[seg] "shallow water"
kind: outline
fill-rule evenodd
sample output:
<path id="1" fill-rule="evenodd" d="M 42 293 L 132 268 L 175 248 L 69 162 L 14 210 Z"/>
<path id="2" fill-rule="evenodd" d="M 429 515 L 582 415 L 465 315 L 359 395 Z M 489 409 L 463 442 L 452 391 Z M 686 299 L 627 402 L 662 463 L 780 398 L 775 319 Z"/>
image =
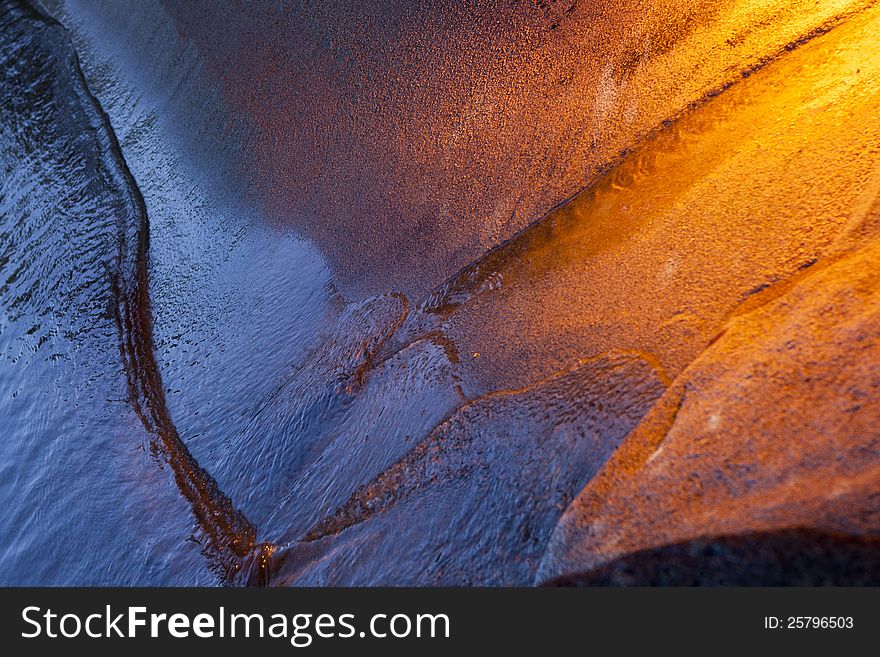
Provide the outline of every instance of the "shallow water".
<path id="1" fill-rule="evenodd" d="M 129 178 L 116 155 L 106 122 L 82 83 L 72 48 L 62 28 L 30 11 L 14 7 L 3 12 L 3 122 L 3 332 L 2 416 L 4 420 L 2 533 L 11 539 L 4 543 L 3 580 L 7 583 L 150 583 L 165 580 L 171 568 L 186 582 L 206 582 L 204 567 L 187 568 L 185 564 L 203 563 L 195 543 L 167 538 L 176 529 L 189 537 L 192 524 L 179 515 L 187 506 L 174 485 L 146 452 L 153 443 L 130 400 L 125 353 L 135 354 L 134 335 L 124 333 L 118 320 L 122 298 L 136 290 L 142 218 Z"/>
<path id="2" fill-rule="evenodd" d="M 42 11 L 11 1 L 0 11 L 0 159 L 0 422 L 0 536 L 0 584 L 531 584 L 553 529 L 565 510 L 677 376 L 750 298 L 812 266 L 851 225 L 878 164 L 878 58 L 868 44 L 880 25 L 872 2 L 785 3 L 749 13 L 749 3 L 684 3 L 667 17 L 660 3 L 636 22 L 632 2 L 595 3 L 586 14 L 560 2 L 465 10 L 432 2 L 424 15 L 396 3 L 367 31 L 363 9 L 344 4 L 342 14 L 301 7 L 240 52 L 215 41 L 223 34 L 241 45 L 256 26 L 274 25 L 275 8 L 147 2 L 134 4 L 47 1 Z M 409 35 L 368 56 L 389 29 Z M 476 44 L 454 35 L 465 21 L 474 22 Z M 369 87 L 370 70 L 390 66 L 393 74 Z M 289 31 L 303 38 L 268 55 Z M 545 130 L 525 129 L 543 111 Z M 307 88 L 327 74 L 337 85 Z M 611 19 L 632 18 L 633 34 Z M 547 113 L 558 92 L 567 104 Z M 585 42 L 595 57 L 575 56 Z"/>
<path id="3" fill-rule="evenodd" d="M 252 517 L 261 527 L 297 481 L 340 434 L 390 431 L 384 450 L 396 455 L 412 434 L 429 429 L 461 399 L 448 372 L 446 390 L 433 395 L 449 361 L 442 347 L 413 348 L 407 375 L 391 385 L 412 387 L 363 404 L 356 394 L 372 357 L 408 310 L 405 297 L 384 295 L 349 303 L 336 292 L 321 254 L 299 237 L 262 225 L 216 190 L 216 179 L 196 172 L 157 125 L 162 109 L 133 93 L 136 71 L 108 69 L 98 53 L 83 79 L 66 31 L 51 20 L 16 5 L 7 13 L 4 36 L 18 47 L 10 52 L 3 94 L 22 103 L 5 110 L 7 178 L 3 196 L 10 278 L 6 287 L 8 369 L 3 379 L 10 391 L 2 415 L 17 420 L 4 462 L 19 464 L 7 490 L 17 540 L 4 564 L 9 583 L 183 583 L 230 582 L 258 537 Z M 62 475 L 71 466 L 68 456 L 55 451 L 66 445 L 85 464 L 108 454 L 105 444 L 82 441 L 105 433 L 127 457 L 124 464 L 174 496 L 174 505 L 146 493 L 121 489 L 116 477 L 72 466 L 84 479 Z M 159 523 L 147 515 L 127 543 L 110 526 L 86 536 L 123 559 L 105 574 L 94 574 L 95 549 L 76 536 L 101 519 L 102 507 L 127 506 L 119 522 L 131 522 L 146 504 L 171 517 Z M 35 491 L 59 496 L 56 513 L 38 522 L 26 520 L 16 500 L 33 498 Z M 17 561 L 42 550 L 51 573 L 33 573 Z M 65 398 L 79 388 L 88 389 L 88 408 Z M 163 569 L 155 574 L 147 563 L 153 549 L 162 553 Z M 45 458 L 20 453 L 39 436 Z M 72 504 L 84 488 L 106 502 Z M 54 535 L 47 550 L 47 529 L 68 526 L 71 536 Z M 30 512 L 45 515 L 55 507 L 41 499 Z M 16 485 L 23 469 L 31 475 L 28 489 Z M 79 299 L 61 285 L 86 286 Z M 63 494 L 52 482 L 72 479 Z M 37 79 L 19 75 L 13 60 Z M 93 88 L 104 102 L 99 109 L 90 93 Z M 321 485 L 339 485 L 332 472 Z M 65 225 L 61 236 L 45 228 Z M 42 325 L 24 323 L 47 315 Z M 34 89 L 46 107 L 31 100 Z M 70 369 L 53 364 L 73 360 Z"/>

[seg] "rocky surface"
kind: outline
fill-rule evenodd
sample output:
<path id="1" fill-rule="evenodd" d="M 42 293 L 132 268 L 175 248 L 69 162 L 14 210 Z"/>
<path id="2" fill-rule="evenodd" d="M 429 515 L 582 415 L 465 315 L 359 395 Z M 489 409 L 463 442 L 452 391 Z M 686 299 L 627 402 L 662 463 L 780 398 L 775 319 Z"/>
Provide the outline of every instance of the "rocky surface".
<path id="1" fill-rule="evenodd" d="M 880 524 L 880 407 L 873 402 L 880 389 L 880 245 L 873 239 L 855 252 L 831 256 L 803 272 L 799 279 L 765 291 L 760 305 L 731 319 L 718 339 L 688 367 L 562 517 L 551 541 L 538 578 L 546 579 L 575 570 L 590 570 L 625 554 L 702 537 L 802 527 L 855 536 L 874 537 Z M 876 221 L 876 204 L 870 217 Z"/>
<path id="2" fill-rule="evenodd" d="M 457 411 L 408 454 L 307 531 L 289 534 L 275 574 L 279 583 L 536 583 L 589 571 L 645 551 L 679 564 L 678 582 L 722 583 L 713 561 L 689 561 L 667 545 L 708 541 L 730 548 L 729 569 L 753 556 L 756 568 L 741 581 L 760 582 L 772 562 L 790 549 L 790 582 L 865 582 L 850 566 L 877 546 L 870 540 L 880 526 L 880 478 L 876 399 L 880 385 L 878 255 L 873 232 L 880 189 L 880 57 L 872 45 L 880 27 L 880 11 L 862 5 L 829 22 L 821 22 L 737 71 L 735 83 L 724 85 L 651 134 L 579 196 L 449 280 L 415 308 L 384 346 L 392 353 L 424 335 L 445 335 L 461 354 L 460 379 L 464 397 L 477 400 Z M 528 417 L 559 413 L 546 399 L 513 411 L 496 390 L 519 387 L 540 392 L 558 371 L 576 372 L 583 357 L 602 359 L 622 348 L 641 354 L 673 382 L 617 450 L 618 429 L 611 416 L 580 415 L 589 405 L 614 402 L 627 388 L 574 394 L 575 426 L 588 426 L 595 442 L 557 443 Z M 551 537 L 544 523 L 566 505 L 559 493 L 581 477 L 586 479 L 611 457 L 566 510 Z M 568 482 L 545 510 L 538 487 L 553 490 L 560 462 L 568 462 Z M 775 536 L 738 553 L 747 540 L 725 537 L 758 533 Z M 829 565 L 813 553 L 856 544 Z M 811 543 L 811 531 L 844 538 Z M 792 528 L 804 530 L 797 541 L 780 533 Z M 543 472 L 532 474 L 525 464 L 538 463 Z"/>
<path id="3" fill-rule="evenodd" d="M 161 372 L 180 439 L 250 520 L 263 549 L 249 556 L 251 584 L 847 584 L 872 582 L 880 523 L 880 451 L 876 400 L 880 386 L 880 5 L 871 1 L 499 2 L 333 2 L 288 4 L 146 2 L 122 9 L 116 2 L 48 2 L 72 34 L 96 99 L 104 104 L 152 219 L 149 273 Z M 241 206 L 249 208 L 248 222 L 230 221 Z"/>

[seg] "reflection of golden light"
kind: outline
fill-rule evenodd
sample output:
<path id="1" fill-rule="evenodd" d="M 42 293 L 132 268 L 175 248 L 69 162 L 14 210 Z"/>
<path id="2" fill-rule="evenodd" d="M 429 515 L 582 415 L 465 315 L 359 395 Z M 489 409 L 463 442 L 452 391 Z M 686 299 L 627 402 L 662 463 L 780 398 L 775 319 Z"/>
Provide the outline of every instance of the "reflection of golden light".
<path id="1" fill-rule="evenodd" d="M 732 85 L 720 88 L 651 135 L 581 195 L 464 273 L 461 281 L 500 279 L 504 285 L 472 284 L 472 299 L 452 314 L 451 331 L 461 345 L 506 378 L 502 385 L 521 385 L 564 367 L 577 358 L 617 348 L 650 351 L 672 375 L 680 371 L 719 331 L 726 317 L 750 296 L 787 279 L 822 256 L 864 204 L 863 186 L 880 162 L 880 128 L 876 120 L 880 106 L 880 12 L 877 8 L 837 17 L 781 46 L 745 70 Z M 827 10 L 859 3 L 824 3 Z"/>
<path id="2" fill-rule="evenodd" d="M 667 2 L 618 1 L 580 4 L 551 31 L 537 13 L 474 7 L 471 25 L 456 23 L 455 11 L 433 6 L 424 25 L 402 21 L 400 39 L 391 44 L 378 33 L 345 34 L 345 19 L 332 27 L 353 57 L 340 70 L 329 59 L 302 65 L 294 60 L 298 50 L 280 51 L 276 44 L 285 42 L 267 26 L 268 38 L 257 40 L 234 72 L 229 70 L 225 51 L 213 58 L 211 39 L 202 47 L 222 86 L 224 98 L 257 127 L 252 161 L 255 192 L 275 216 L 288 219 L 317 243 L 343 276 L 373 283 L 373 291 L 389 286 L 418 296 L 479 256 L 481 248 L 507 240 L 557 202 L 570 196 L 646 133 L 710 90 L 738 78 L 740 72 L 814 29 L 844 18 L 866 2 L 834 0 L 750 0 Z M 321 208 L 319 220 L 302 209 L 312 204 Z M 313 52 L 300 52 L 306 63 Z"/>
<path id="3" fill-rule="evenodd" d="M 880 183 L 880 83 L 880 12 L 872 2 L 806 1 L 786 2 L 733 1 L 707 18 L 691 17 L 673 29 L 655 15 L 616 34 L 610 48 L 591 31 L 579 56 L 523 56 L 524 65 L 496 77 L 474 65 L 459 67 L 476 73 L 451 85 L 450 104 L 431 104 L 411 90 L 397 99 L 394 120 L 375 130 L 380 121 L 363 117 L 366 134 L 342 135 L 356 145 L 341 156 L 322 144 L 337 134 L 324 122 L 333 112 L 302 112 L 315 130 L 285 135 L 290 115 L 300 115 L 302 97 L 276 114 L 264 112 L 264 97 L 248 88 L 242 99 L 268 136 L 257 148 L 260 174 L 278 195 L 280 211 L 313 186 L 335 201 L 337 188 L 314 185 L 317 174 L 300 176 L 303 152 L 317 158 L 316 171 L 341 182 L 343 215 L 356 218 L 355 231 L 338 230 L 344 220 L 336 214 L 313 230 L 329 229 L 328 246 L 364 259 L 361 245 L 390 257 L 418 252 L 393 229 L 388 244 L 362 237 L 360 226 L 382 227 L 386 216 L 455 217 L 454 200 L 486 210 L 461 223 L 480 232 L 478 243 L 494 243 L 510 236 L 497 227 L 516 212 L 494 188 L 513 168 L 506 165 L 511 152 L 549 152 L 554 171 L 570 185 L 590 180 L 590 187 L 515 239 L 480 260 L 448 285 L 453 293 L 433 306 L 461 353 L 473 354 L 463 365 L 486 390 L 526 386 L 602 352 L 631 350 L 675 377 L 720 335 L 731 316 L 766 304 L 833 259 L 828 255 L 861 223 L 874 204 Z M 259 578 L 268 578 L 276 556 L 274 545 L 254 546 L 255 531 L 195 463 L 170 425 L 147 403 L 145 424 L 155 423 L 180 487 L 216 550 L 238 568 L 243 556 L 253 557 Z M 536 79 L 553 77 L 552 113 L 531 114 L 531 107 L 548 108 Z M 324 82 L 311 98 L 320 109 L 341 102 Z M 371 195 L 383 222 L 351 207 Z M 709 430 L 726 429 L 729 418 L 719 410 L 706 417 Z M 521 187 L 548 183 L 546 172 L 523 181 Z M 564 85 L 549 73 L 565 67 Z M 417 193 L 397 180 L 417 180 Z M 755 451 L 757 459 L 768 459 L 773 450 Z M 553 149 L 563 143 L 568 161 Z M 375 170 L 394 172 L 378 181 Z"/>

